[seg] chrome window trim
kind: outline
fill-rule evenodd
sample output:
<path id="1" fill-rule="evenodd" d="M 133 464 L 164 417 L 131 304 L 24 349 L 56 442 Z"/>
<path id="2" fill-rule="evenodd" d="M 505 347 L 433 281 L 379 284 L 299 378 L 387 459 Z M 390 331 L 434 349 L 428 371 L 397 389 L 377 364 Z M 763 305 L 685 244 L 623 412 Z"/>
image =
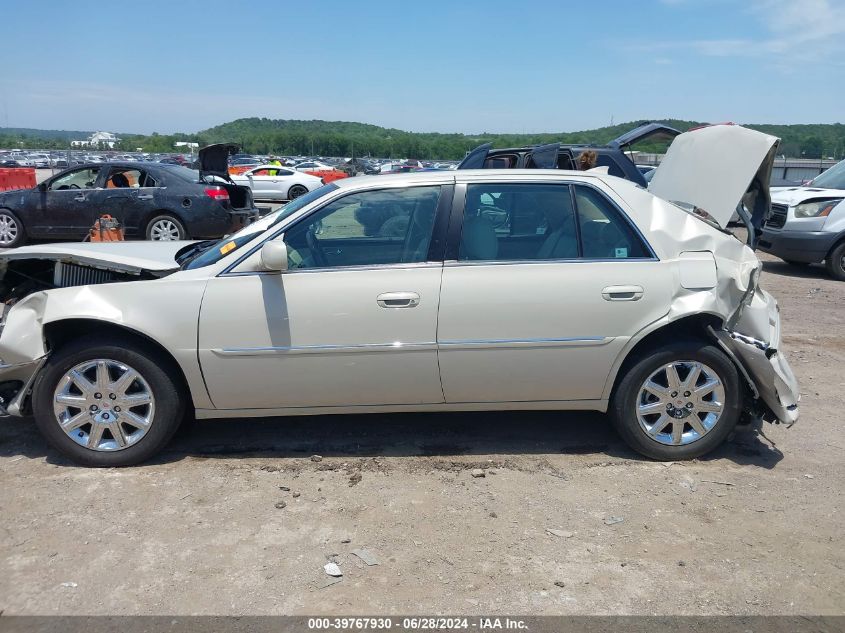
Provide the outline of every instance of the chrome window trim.
<path id="1" fill-rule="evenodd" d="M 444 267 L 473 266 L 512 265 L 546 264 L 579 264 L 602 263 L 627 263 L 658 262 L 660 261 L 656 256 L 645 258 L 598 258 L 594 259 L 578 258 L 561 259 L 507 260 L 474 260 L 470 261 L 458 260 L 448 260 L 444 263 Z"/>
<path id="2" fill-rule="evenodd" d="M 340 267 L 322 267 L 316 268 L 294 269 L 283 271 L 256 271 L 224 272 L 219 274 L 218 277 L 239 277 L 257 275 L 286 275 L 321 273 L 334 272 L 338 273 L 352 271 L 372 271 L 384 269 L 410 269 L 443 268 L 443 261 L 437 261 L 435 262 L 410 262 L 387 264 L 381 264 L 359 265 Z"/>

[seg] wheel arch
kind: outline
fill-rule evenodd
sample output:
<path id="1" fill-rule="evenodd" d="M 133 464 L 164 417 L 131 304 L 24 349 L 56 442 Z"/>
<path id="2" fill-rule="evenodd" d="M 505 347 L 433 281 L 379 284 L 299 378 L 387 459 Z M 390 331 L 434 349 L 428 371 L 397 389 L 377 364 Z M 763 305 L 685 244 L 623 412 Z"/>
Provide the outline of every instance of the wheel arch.
<path id="1" fill-rule="evenodd" d="M 166 363 L 175 380 L 184 391 L 189 407 L 195 407 L 193 394 L 184 369 L 174 356 L 159 342 L 150 336 L 132 328 L 106 321 L 90 318 L 69 318 L 49 322 L 44 324 L 43 329 L 44 336 L 48 349 L 52 351 L 59 348 L 68 341 L 88 335 L 109 336 L 132 340 L 140 344 L 146 349 L 152 349 L 157 356 Z"/>
<path id="2" fill-rule="evenodd" d="M 698 339 L 706 343 L 715 343 L 706 328 L 711 327 L 716 330 L 721 329 L 724 323 L 724 318 L 714 313 L 702 312 L 685 316 L 670 322 L 659 324 L 644 333 L 640 332 L 639 336 L 633 337 L 617 359 L 606 382 L 603 399 L 607 400 L 611 399 L 619 384 L 629 368 L 642 357 L 671 339 Z"/>

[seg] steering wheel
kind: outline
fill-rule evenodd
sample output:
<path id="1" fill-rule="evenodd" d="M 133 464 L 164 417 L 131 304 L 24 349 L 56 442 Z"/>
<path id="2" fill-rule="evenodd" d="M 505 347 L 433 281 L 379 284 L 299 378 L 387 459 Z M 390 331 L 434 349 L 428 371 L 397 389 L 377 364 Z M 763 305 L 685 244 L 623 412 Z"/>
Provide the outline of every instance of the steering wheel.
<path id="1" fill-rule="evenodd" d="M 79 185 L 78 185 L 74 183 L 72 184 L 70 184 L 68 188 L 71 189 L 80 189 Z"/>
<path id="2" fill-rule="evenodd" d="M 305 235 L 307 245 L 314 260 L 319 267 L 325 267 L 328 263 L 325 254 L 319 245 L 313 230 L 309 227 Z"/>

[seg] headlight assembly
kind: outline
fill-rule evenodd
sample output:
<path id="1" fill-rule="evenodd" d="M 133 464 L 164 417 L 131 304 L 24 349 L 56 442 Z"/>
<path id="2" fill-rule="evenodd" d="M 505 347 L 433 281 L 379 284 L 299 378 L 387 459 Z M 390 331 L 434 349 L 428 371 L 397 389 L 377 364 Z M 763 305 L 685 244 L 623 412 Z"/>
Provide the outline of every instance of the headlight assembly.
<path id="1" fill-rule="evenodd" d="M 830 199 L 818 201 L 811 201 L 799 204 L 795 208 L 795 218 L 825 217 L 829 215 L 833 208 L 837 206 L 843 200 L 841 199 Z"/>

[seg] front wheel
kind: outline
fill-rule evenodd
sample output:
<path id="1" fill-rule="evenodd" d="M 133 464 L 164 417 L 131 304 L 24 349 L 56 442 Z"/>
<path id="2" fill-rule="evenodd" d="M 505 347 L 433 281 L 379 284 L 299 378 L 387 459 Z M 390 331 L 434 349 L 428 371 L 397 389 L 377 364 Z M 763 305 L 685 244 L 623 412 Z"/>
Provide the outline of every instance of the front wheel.
<path id="1" fill-rule="evenodd" d="M 35 383 L 32 398 L 35 421 L 42 435 L 59 451 L 78 464 L 99 467 L 127 466 L 143 461 L 159 451 L 171 439 L 183 418 L 185 397 L 169 367 L 170 363 L 129 340 L 87 337 L 60 348 L 51 356 Z"/>
<path id="2" fill-rule="evenodd" d="M 308 193 L 308 189 L 302 185 L 295 185 L 290 188 L 288 195 L 288 199 L 293 200 L 307 193 Z"/>
<path id="3" fill-rule="evenodd" d="M 832 249 L 825 262 L 827 270 L 832 277 L 840 281 L 845 281 L 845 240 Z"/>
<path id="4" fill-rule="evenodd" d="M 146 239 L 154 241 L 177 241 L 187 239 L 187 233 L 182 222 L 173 216 L 167 214 L 154 217 L 148 224 L 146 231 Z"/>
<path id="5" fill-rule="evenodd" d="M 18 217 L 11 211 L 7 209 L 0 209 L 0 248 L 13 248 L 24 244 L 26 240 L 26 236 L 23 225 Z"/>
<path id="6" fill-rule="evenodd" d="M 725 440 L 737 424 L 741 411 L 741 386 L 737 369 L 720 349 L 704 342 L 689 341 L 670 344 L 649 353 L 630 367 L 616 389 L 611 404 L 611 413 L 616 430 L 631 448 L 649 457 L 660 460 L 678 460 L 694 458 L 711 451 Z"/>

